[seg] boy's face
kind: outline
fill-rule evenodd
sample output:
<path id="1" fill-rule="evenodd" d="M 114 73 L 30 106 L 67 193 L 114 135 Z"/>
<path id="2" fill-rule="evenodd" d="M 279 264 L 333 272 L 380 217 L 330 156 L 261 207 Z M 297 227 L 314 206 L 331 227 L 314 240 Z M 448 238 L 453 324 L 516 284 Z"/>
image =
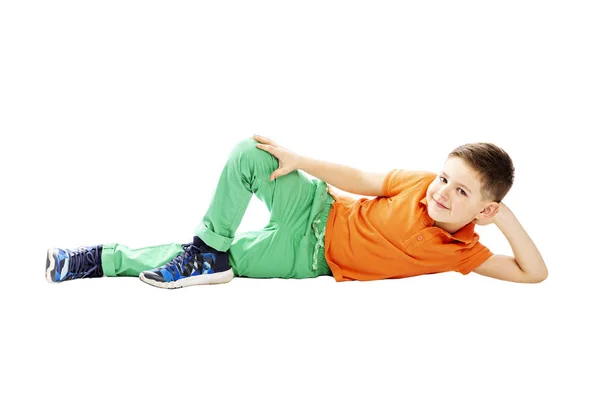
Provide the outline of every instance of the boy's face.
<path id="1" fill-rule="evenodd" d="M 499 204 L 492 201 L 484 201 L 481 194 L 481 185 L 477 173 L 472 169 L 461 159 L 457 157 L 449 157 L 435 179 L 429 186 L 427 192 L 428 214 L 435 221 L 434 225 L 453 233 L 477 218 L 490 218 L 495 214 Z M 436 201 L 440 203 L 445 207 L 437 206 Z"/>

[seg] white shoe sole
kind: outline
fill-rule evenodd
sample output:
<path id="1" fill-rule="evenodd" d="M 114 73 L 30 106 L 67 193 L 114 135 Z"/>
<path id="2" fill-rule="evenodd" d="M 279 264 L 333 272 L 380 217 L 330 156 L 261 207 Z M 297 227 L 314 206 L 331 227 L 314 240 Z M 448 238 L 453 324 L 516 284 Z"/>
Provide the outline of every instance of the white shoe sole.
<path id="1" fill-rule="evenodd" d="M 233 279 L 234 275 L 232 268 L 231 268 L 226 271 L 210 274 L 205 274 L 181 279 L 177 281 L 165 282 L 161 282 L 148 279 L 143 275 L 143 271 L 139 276 L 140 280 L 146 283 L 156 287 L 169 289 L 173 289 L 196 285 L 220 284 L 229 282 Z"/>
<path id="2" fill-rule="evenodd" d="M 47 251 L 46 270 L 46 278 L 49 283 L 58 283 L 52 279 L 52 274 L 53 274 L 56 267 L 55 264 L 55 260 L 53 254 L 53 253 L 55 249 L 50 247 Z"/>

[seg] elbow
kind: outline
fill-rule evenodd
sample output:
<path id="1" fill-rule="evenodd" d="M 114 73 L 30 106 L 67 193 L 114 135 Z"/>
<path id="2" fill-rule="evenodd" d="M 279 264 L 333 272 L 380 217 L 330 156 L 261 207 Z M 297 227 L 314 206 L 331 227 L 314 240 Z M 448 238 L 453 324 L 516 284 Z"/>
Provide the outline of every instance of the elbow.
<path id="1" fill-rule="evenodd" d="M 543 264 L 537 268 L 530 268 L 526 270 L 519 266 L 523 273 L 525 278 L 524 283 L 540 283 L 548 278 L 548 270 L 545 264 Z"/>
<path id="2" fill-rule="evenodd" d="M 529 281 L 531 283 L 540 283 L 547 279 L 548 275 L 548 274 L 547 270 L 545 273 L 533 276 L 531 278 Z"/>
<path id="3" fill-rule="evenodd" d="M 546 265 L 544 264 L 543 272 L 542 273 L 538 282 L 536 283 L 539 283 L 547 279 L 548 277 L 548 270 Z"/>

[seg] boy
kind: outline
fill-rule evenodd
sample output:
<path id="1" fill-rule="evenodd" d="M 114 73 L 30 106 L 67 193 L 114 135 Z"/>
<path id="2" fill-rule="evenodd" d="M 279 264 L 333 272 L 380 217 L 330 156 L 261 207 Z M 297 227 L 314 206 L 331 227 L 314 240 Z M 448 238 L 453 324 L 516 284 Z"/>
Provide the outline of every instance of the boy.
<path id="1" fill-rule="evenodd" d="M 135 249 L 119 244 L 108 244 L 74 249 L 48 249 L 45 275 L 49 282 L 60 282 L 79 278 L 109 276 L 138 276 L 144 282 L 160 288 L 179 288 L 192 285 L 227 283 L 235 276 L 259 278 L 312 278 L 324 275 L 333 276 L 336 281 L 389 279 L 452 271 L 467 274 L 472 271 L 482 275 L 508 281 L 533 283 L 543 281 L 548 273 L 540 253 L 512 212 L 501 201 L 514 183 L 513 162 L 505 151 L 490 143 L 473 143 L 460 146 L 450 153 L 439 175 L 430 172 L 395 169 L 386 173 L 365 172 L 350 167 L 304 157 L 280 146 L 270 139 L 256 135 L 238 143 L 231 151 L 205 216 L 195 230 L 193 241 L 187 244 L 171 244 Z M 495 255 L 479 241 L 473 225 L 495 223 L 508 239 L 516 257 Z M 265 203 L 270 213 L 269 223 L 262 230 L 235 234 L 253 193 Z M 350 193 L 376 197 L 355 199 L 332 190 L 332 186 Z M 311 180 L 297 171 L 302 170 L 317 178 Z"/>

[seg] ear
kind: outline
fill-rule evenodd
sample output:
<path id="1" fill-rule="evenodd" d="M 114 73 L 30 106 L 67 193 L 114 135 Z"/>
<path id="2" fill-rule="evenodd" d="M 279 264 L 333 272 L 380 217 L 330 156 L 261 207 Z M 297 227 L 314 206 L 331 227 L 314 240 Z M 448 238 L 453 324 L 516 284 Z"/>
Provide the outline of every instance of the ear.
<path id="1" fill-rule="evenodd" d="M 495 216 L 497 212 L 498 212 L 500 207 L 499 203 L 495 202 L 490 202 L 480 213 L 480 218 L 486 219 L 490 219 Z"/>
<path id="2" fill-rule="evenodd" d="M 479 213 L 474 218 L 473 222 L 478 225 L 487 225 L 493 223 L 493 218 L 500 209 L 499 203 L 495 202 L 491 202 Z"/>

